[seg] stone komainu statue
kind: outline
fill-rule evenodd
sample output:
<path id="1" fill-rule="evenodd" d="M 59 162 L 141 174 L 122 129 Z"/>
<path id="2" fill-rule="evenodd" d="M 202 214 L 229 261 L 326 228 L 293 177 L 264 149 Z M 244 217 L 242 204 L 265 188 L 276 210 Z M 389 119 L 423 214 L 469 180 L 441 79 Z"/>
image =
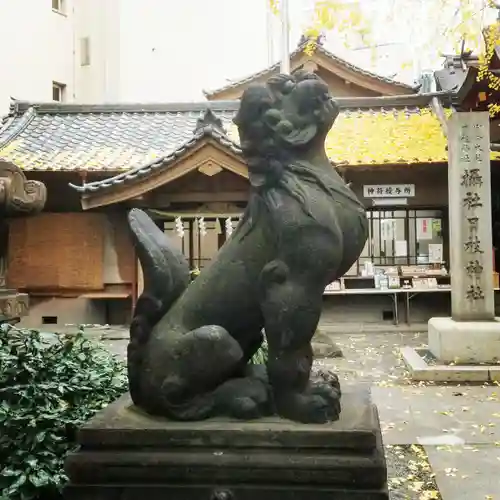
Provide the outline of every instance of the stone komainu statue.
<path id="1" fill-rule="evenodd" d="M 302 422 L 324 422 L 337 419 L 340 411 L 340 388 L 337 381 L 313 383 L 309 379 L 313 358 L 310 344 L 320 317 L 325 286 L 343 275 L 359 257 L 367 238 L 367 222 L 364 207 L 331 165 L 324 148 L 325 139 L 339 111 L 324 82 L 313 74 L 298 72 L 291 76 L 281 75 L 272 78 L 265 84 L 252 85 L 244 92 L 235 122 L 238 126 L 242 150 L 247 160 L 251 185 L 249 203 L 238 227 L 217 255 L 216 260 L 191 283 L 189 268 L 185 258 L 170 245 L 168 239 L 143 211 L 133 209 L 129 214 L 129 222 L 144 275 L 144 291 L 138 301 L 130 331 L 128 366 L 131 395 L 135 404 L 150 413 L 178 420 L 197 420 L 219 415 L 248 419 L 276 413 L 283 417 Z M 263 342 L 263 328 L 268 341 L 269 359 L 266 367 L 247 364 Z"/>

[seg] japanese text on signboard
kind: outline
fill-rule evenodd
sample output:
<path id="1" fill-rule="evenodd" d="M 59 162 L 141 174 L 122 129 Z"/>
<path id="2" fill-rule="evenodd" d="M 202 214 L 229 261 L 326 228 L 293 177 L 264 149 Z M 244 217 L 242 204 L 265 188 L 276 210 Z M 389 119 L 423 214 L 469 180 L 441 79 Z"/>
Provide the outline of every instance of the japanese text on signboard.
<path id="1" fill-rule="evenodd" d="M 411 197 L 415 196 L 415 186 L 412 184 L 397 184 L 395 185 L 367 185 L 363 186 L 363 194 L 365 198 L 374 198 L 378 197 L 385 198 L 390 198 Z"/>

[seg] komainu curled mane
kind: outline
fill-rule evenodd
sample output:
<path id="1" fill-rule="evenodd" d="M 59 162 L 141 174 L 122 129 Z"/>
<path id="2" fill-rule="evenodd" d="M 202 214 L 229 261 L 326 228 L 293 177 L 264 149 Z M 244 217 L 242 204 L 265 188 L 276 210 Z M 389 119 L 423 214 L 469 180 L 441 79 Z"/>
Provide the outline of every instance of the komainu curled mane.
<path id="1" fill-rule="evenodd" d="M 197 420 L 219 415 L 248 419 L 274 413 L 299 422 L 323 422 L 337 419 L 340 411 L 340 388 L 337 383 L 311 383 L 309 379 L 312 362 L 311 340 L 319 320 L 325 286 L 345 273 L 359 257 L 367 239 L 367 222 L 363 206 L 333 168 L 324 150 L 324 141 L 338 114 L 338 107 L 329 94 L 327 85 L 312 74 L 298 72 L 292 76 L 280 75 L 263 84 L 253 85 L 244 92 L 235 122 L 239 130 L 241 146 L 248 163 L 251 191 L 248 206 L 237 229 L 223 247 L 210 267 L 189 285 L 189 270 L 185 259 L 170 246 L 167 238 L 143 211 L 133 209 L 128 216 L 144 275 L 144 292 L 138 302 L 131 327 L 131 338 L 128 350 L 130 389 L 133 401 L 147 412 L 179 420 Z M 264 328 L 269 349 L 268 367 L 255 367 L 247 363 L 262 344 Z"/>

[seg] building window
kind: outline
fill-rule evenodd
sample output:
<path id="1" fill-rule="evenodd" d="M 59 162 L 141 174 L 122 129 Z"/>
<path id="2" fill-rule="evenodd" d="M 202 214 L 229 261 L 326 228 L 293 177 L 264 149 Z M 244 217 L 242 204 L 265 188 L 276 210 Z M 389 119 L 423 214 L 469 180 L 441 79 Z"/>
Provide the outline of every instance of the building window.
<path id="1" fill-rule="evenodd" d="M 59 102 L 63 102 L 65 101 L 66 93 L 66 85 L 61 83 L 56 82 L 52 82 L 52 95 L 53 101 Z"/>
<path id="2" fill-rule="evenodd" d="M 63 14 L 65 13 L 65 4 L 66 0 L 52 0 L 52 9 L 57 12 Z"/>
<path id="3" fill-rule="evenodd" d="M 438 264 L 435 260 L 440 248 L 444 259 L 446 259 L 443 250 L 444 241 L 443 234 L 443 212 L 438 210 L 395 209 L 397 210 L 372 210 L 367 212 L 369 223 L 369 237 L 364 250 L 359 260 L 361 264 L 365 261 L 371 261 L 377 266 L 394 266 Z"/>
<path id="4" fill-rule="evenodd" d="M 89 66 L 90 64 L 90 38 L 88 37 L 83 37 L 80 42 L 81 58 L 81 66 Z"/>

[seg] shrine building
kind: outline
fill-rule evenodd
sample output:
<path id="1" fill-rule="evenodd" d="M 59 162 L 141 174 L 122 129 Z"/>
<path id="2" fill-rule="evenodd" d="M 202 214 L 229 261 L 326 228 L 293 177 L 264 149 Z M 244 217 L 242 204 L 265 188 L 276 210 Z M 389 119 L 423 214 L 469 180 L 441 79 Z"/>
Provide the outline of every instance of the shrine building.
<path id="1" fill-rule="evenodd" d="M 0 157 L 22 168 L 28 178 L 44 182 L 48 195 L 44 212 L 32 218 L 14 220 L 2 230 L 5 250 L 1 258 L 8 286 L 30 294 L 30 315 L 21 321 L 24 326 L 48 328 L 68 324 L 126 324 L 142 287 L 142 274 L 130 240 L 126 220 L 127 211 L 133 207 L 144 208 L 183 251 L 193 270 L 206 268 L 235 227 L 248 199 L 248 174 L 233 119 L 243 90 L 252 82 L 263 81 L 280 70 L 278 64 L 240 81 L 204 95 L 207 100 L 199 103 L 123 104 L 71 104 L 13 101 L 0 132 Z M 328 85 L 342 110 L 325 143 L 329 158 L 366 206 L 370 224 L 370 236 L 363 254 L 344 279 L 325 290 L 325 300 L 335 304 L 339 323 L 355 320 L 370 323 L 424 323 L 432 316 L 449 314 L 449 276 L 446 272 L 448 255 L 448 191 L 445 117 L 450 107 L 474 101 L 473 94 L 479 90 L 467 79 L 468 93 L 449 78 L 453 60 L 436 74 L 439 93 L 432 93 L 370 73 L 345 61 L 319 45 L 313 55 L 305 54 L 303 42 L 291 56 L 291 70 L 303 68 L 316 72 Z M 383 284 L 372 268 L 380 269 L 391 283 Z M 413 287 L 413 294 L 392 292 L 396 288 Z M 496 175 L 498 153 L 493 153 L 492 169 Z M 434 286 L 442 288 L 442 293 L 423 293 Z"/>

